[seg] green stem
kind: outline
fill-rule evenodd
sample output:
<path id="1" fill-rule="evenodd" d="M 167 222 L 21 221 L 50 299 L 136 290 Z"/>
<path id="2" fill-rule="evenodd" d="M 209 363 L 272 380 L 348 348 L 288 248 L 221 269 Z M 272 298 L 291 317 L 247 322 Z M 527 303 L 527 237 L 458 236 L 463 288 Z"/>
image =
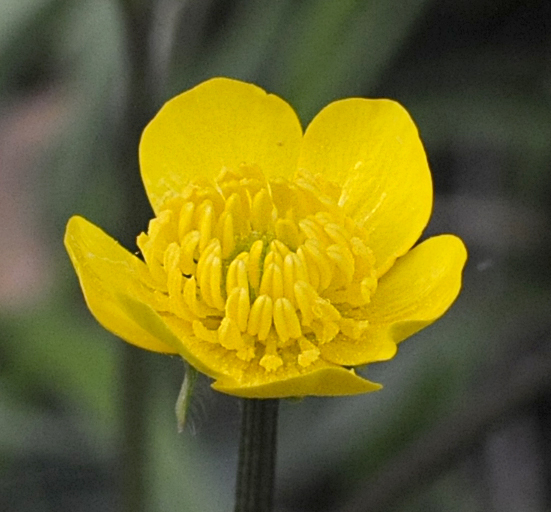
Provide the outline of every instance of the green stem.
<path id="1" fill-rule="evenodd" d="M 278 400 L 264 399 L 243 399 L 243 403 L 240 446 L 239 454 L 235 512 L 271 512 L 273 508 L 273 503 L 275 468 L 277 445 L 277 438 Z"/>
<path id="2" fill-rule="evenodd" d="M 119 237 L 126 247 L 135 247 L 135 236 L 146 227 L 151 214 L 145 199 L 138 166 L 138 147 L 142 130 L 155 111 L 155 103 L 151 90 L 151 74 L 148 58 L 148 44 L 151 28 L 150 7 L 145 0 L 121 0 L 125 26 L 127 59 L 128 67 L 125 72 L 128 79 L 128 87 L 124 114 L 116 142 L 117 166 L 120 170 L 127 196 L 127 207 L 124 214 L 125 232 Z M 148 356 L 135 347 L 127 345 L 123 347 L 124 353 L 124 374 L 123 441 L 121 473 L 122 512 L 144 512 L 147 508 L 146 468 L 148 461 L 147 451 L 148 421 L 147 391 L 151 386 L 152 375 L 148 370 L 145 361 Z"/>

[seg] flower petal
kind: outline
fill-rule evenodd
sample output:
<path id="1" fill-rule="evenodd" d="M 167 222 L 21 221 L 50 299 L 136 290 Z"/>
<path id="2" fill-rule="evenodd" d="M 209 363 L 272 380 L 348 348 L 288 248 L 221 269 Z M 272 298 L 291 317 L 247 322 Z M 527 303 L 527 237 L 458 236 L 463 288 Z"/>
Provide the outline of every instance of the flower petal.
<path id="1" fill-rule="evenodd" d="M 150 202 L 157 214 L 166 198 L 181 192 L 188 182 L 200 178 L 214 179 L 223 168 L 237 169 L 241 164 L 257 164 L 267 176 L 291 177 L 295 171 L 302 137 L 302 128 L 294 111 L 284 100 L 253 85 L 225 78 L 215 78 L 205 82 L 167 102 L 143 132 L 139 150 L 142 176 Z"/>
<path id="2" fill-rule="evenodd" d="M 212 386 L 215 390 L 237 396 L 248 398 L 275 398 L 298 397 L 310 395 L 317 396 L 336 396 L 360 394 L 380 390 L 382 386 L 367 380 L 355 374 L 354 370 L 348 370 L 341 367 L 325 365 L 316 370 L 297 376 L 279 380 L 269 380 L 257 382 L 252 381 L 246 382 L 235 381 L 231 379 L 223 378 L 214 382 Z"/>
<path id="3" fill-rule="evenodd" d="M 143 286 L 138 276 L 138 269 L 143 263 L 100 229 L 82 217 L 74 216 L 68 222 L 65 237 L 65 245 L 80 281 L 86 302 L 92 313 L 101 325 L 119 337 L 130 343 L 148 350 L 165 353 L 178 353 L 178 340 L 166 330 L 160 329 L 152 322 L 139 324 L 128 313 L 128 306 L 124 298 L 139 297 L 142 302 L 147 302 L 150 292 Z"/>
<path id="4" fill-rule="evenodd" d="M 467 252 L 462 240 L 453 235 L 441 235 L 430 238 L 419 245 L 398 261 L 388 273 L 381 280 L 372 301 L 366 308 L 366 316 L 373 325 L 393 325 L 393 341 L 399 342 L 442 316 L 458 296 L 461 286 L 462 271 L 467 258 Z M 416 324 L 410 328 L 411 323 Z"/>
<path id="5" fill-rule="evenodd" d="M 320 346 L 321 357 L 325 360 L 332 363 L 345 366 L 357 366 L 375 362 L 385 361 L 391 359 L 396 355 L 397 349 L 396 343 L 383 331 L 380 333 L 373 328 L 369 328 L 363 338 L 355 340 L 340 334 L 330 343 L 324 344 Z M 378 335 L 373 335 L 376 331 Z"/>
<path id="6" fill-rule="evenodd" d="M 187 363 L 191 364 L 195 369 L 213 378 L 217 378 L 222 374 L 212 365 L 213 359 L 209 353 L 209 349 L 214 345 L 209 345 L 196 339 L 194 341 L 198 348 L 187 342 L 191 339 L 189 330 L 181 329 L 182 321 L 172 315 L 162 316 L 145 303 L 137 301 L 130 296 L 123 296 L 119 295 L 120 305 L 127 315 L 146 331 L 152 333 L 159 339 L 163 339 L 172 346 L 177 348 L 177 351 Z"/>
<path id="7" fill-rule="evenodd" d="M 298 167 L 338 183 L 344 188 L 340 200 L 347 213 L 368 230 L 369 244 L 376 257 L 377 272 L 380 277 L 388 270 L 396 258 L 406 253 L 420 236 L 429 219 L 432 206 L 432 182 L 425 153 L 415 125 L 406 110 L 396 102 L 389 100 L 372 100 L 353 98 L 335 102 L 329 105 L 318 114 L 306 129 Z"/>
<path id="8" fill-rule="evenodd" d="M 381 280 L 371 303 L 363 309 L 361 315 L 369 320 L 370 325 L 362 341 L 342 340 L 322 347 L 322 356 L 333 363 L 354 366 L 392 357 L 392 345 L 398 343 L 429 325 L 442 316 L 455 300 L 460 291 L 462 271 L 467 257 L 465 246 L 459 238 L 452 235 L 441 235 L 426 240 L 396 262 L 389 272 Z"/>

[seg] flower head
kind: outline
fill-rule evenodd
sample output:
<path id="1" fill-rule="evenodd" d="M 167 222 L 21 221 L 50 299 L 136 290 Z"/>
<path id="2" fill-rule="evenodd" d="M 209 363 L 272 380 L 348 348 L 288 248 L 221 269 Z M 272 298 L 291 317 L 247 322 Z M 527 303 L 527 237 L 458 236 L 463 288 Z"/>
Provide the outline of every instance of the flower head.
<path id="1" fill-rule="evenodd" d="M 390 100 L 347 99 L 330 104 L 317 115 L 304 134 L 295 113 L 285 101 L 253 85 L 219 77 L 203 83 L 169 101 L 145 129 L 140 145 L 140 166 L 145 187 L 156 216 L 137 240 L 142 259 L 128 252 L 98 228 L 79 216 L 68 222 L 65 243 L 80 280 L 89 308 L 103 326 L 130 343 L 154 351 L 179 354 L 198 370 L 215 379 L 213 388 L 233 395 L 261 398 L 312 395 L 342 395 L 373 391 L 381 387 L 357 375 L 351 367 L 394 357 L 396 344 L 439 318 L 458 296 L 466 253 L 462 240 L 449 234 L 433 237 L 412 248 L 429 220 L 432 204 L 432 184 L 425 153 L 415 125 L 403 107 Z"/>

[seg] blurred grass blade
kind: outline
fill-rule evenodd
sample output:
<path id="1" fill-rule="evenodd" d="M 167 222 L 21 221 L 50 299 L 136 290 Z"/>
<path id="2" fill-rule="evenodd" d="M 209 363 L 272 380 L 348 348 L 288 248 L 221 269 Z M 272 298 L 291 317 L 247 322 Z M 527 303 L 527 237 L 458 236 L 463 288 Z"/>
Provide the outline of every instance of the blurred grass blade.
<path id="1" fill-rule="evenodd" d="M 292 44 L 278 76 L 284 77 L 283 88 L 288 89 L 287 96 L 292 103 L 300 106 L 299 113 L 304 121 L 308 120 L 328 102 L 336 98 L 364 93 L 366 89 L 372 89 L 397 52 L 402 46 L 426 8 L 433 0 L 373 0 L 362 2 L 351 0 L 337 2 L 323 0 L 315 3 L 306 3 L 293 21 Z"/>
<path id="2" fill-rule="evenodd" d="M 35 20 L 41 17 L 47 7 L 55 1 L 53 0 L 3 0 L 0 4 L 0 57 L 2 57 L 8 46 L 24 32 L 28 34 L 27 30 L 30 25 L 34 24 Z"/>

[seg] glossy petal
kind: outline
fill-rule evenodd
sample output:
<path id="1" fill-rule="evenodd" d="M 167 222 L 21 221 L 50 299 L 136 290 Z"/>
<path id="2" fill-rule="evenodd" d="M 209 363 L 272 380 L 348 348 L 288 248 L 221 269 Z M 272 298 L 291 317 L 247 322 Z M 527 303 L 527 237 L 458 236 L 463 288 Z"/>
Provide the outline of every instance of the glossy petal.
<path id="1" fill-rule="evenodd" d="M 258 165 L 267 176 L 291 177 L 296 168 L 302 134 L 300 123 L 294 111 L 286 102 L 254 85 L 223 78 L 215 78 L 207 81 L 167 102 L 144 131 L 140 145 L 140 166 L 147 193 L 154 210 L 158 212 L 165 199 L 181 192 L 188 182 L 202 177 L 213 180 L 223 168 L 237 169 L 241 163 Z"/>
<path id="2" fill-rule="evenodd" d="M 314 174 L 319 173 L 327 179 L 335 181 L 343 186 L 340 202 L 348 213 L 367 229 L 369 236 L 369 246 L 375 252 L 378 276 L 383 275 L 397 258 L 407 252 L 420 236 L 429 219 L 432 206 L 432 183 L 425 153 L 416 127 L 406 110 L 396 102 L 389 100 L 372 100 L 352 98 L 335 102 L 323 109 L 314 119 L 306 131 L 298 166 Z"/>
<path id="3" fill-rule="evenodd" d="M 144 302 L 150 300 L 150 293 L 139 280 L 137 268 L 144 264 L 96 226 L 81 217 L 76 216 L 71 218 L 67 226 L 65 237 L 65 245 L 80 281 L 87 305 L 100 324 L 113 333 L 128 342 L 148 350 L 165 353 L 178 353 L 177 339 L 170 335 L 168 330 L 159 329 L 159 325 L 146 319 L 140 324 L 128 314 L 128 301 L 132 301 L 131 297 L 137 297 Z"/>
<path id="4" fill-rule="evenodd" d="M 366 333 L 365 337 L 355 340 L 339 334 L 331 343 L 321 345 L 320 349 L 321 355 L 325 360 L 335 364 L 347 366 L 357 366 L 369 363 L 384 361 L 391 359 L 396 355 L 397 349 L 397 345 L 388 334 L 388 329 L 377 331 L 372 327 Z"/>
<path id="5" fill-rule="evenodd" d="M 170 321 L 175 319 L 172 315 L 164 316 L 158 313 L 145 303 L 137 301 L 130 296 L 123 296 L 119 295 L 120 306 L 131 320 L 158 339 L 163 340 L 167 343 L 176 348 L 177 353 L 183 357 L 186 361 L 199 371 L 213 378 L 220 377 L 220 372 L 211 364 L 213 360 L 207 350 L 193 350 L 194 346 L 189 334 L 179 330 L 174 322 Z M 210 347 L 208 344 L 202 343 L 202 348 Z M 200 341 L 195 338 L 195 342 Z"/>
<path id="6" fill-rule="evenodd" d="M 355 366 L 378 360 L 391 358 L 393 355 L 392 346 L 412 335 L 441 317 L 456 299 L 461 287 L 461 275 L 467 256 L 465 246 L 460 239 L 452 235 L 442 235 L 426 240 L 396 262 L 389 272 L 382 278 L 371 303 L 361 311 L 361 316 L 369 320 L 370 326 L 364 339 L 359 341 L 343 340 L 322 347 L 322 356 L 329 361 L 339 364 Z"/>
<path id="7" fill-rule="evenodd" d="M 325 366 L 321 368 L 295 377 L 291 377 L 280 380 L 263 378 L 257 382 L 252 381 L 246 382 L 233 381 L 229 379 L 220 379 L 211 386 L 218 391 L 246 398 L 275 398 L 298 397 L 310 395 L 319 396 L 335 396 L 360 394 L 379 390 L 382 386 L 367 380 L 355 374 L 354 370 L 349 370 L 336 366 Z"/>

